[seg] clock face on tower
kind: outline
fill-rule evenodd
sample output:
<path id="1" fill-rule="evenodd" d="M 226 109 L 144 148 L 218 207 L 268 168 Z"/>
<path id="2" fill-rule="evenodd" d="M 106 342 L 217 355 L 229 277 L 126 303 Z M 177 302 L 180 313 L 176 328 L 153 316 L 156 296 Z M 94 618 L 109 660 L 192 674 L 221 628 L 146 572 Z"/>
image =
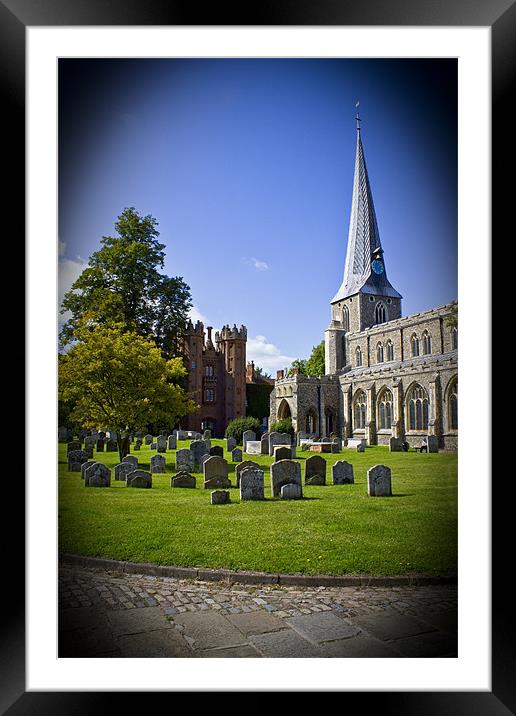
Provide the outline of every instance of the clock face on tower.
<path id="1" fill-rule="evenodd" d="M 373 261 L 371 265 L 372 269 L 375 273 L 379 275 L 383 273 L 384 269 L 384 266 L 382 260 L 378 259 L 373 260 Z"/>

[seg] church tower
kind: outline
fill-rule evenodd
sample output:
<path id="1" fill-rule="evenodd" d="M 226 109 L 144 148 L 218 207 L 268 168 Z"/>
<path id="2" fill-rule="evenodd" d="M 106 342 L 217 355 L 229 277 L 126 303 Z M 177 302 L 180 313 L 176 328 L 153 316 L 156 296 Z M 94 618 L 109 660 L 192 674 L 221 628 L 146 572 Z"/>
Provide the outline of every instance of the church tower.
<path id="1" fill-rule="evenodd" d="M 401 317 L 401 296 L 388 281 L 377 222 L 360 133 L 360 119 L 357 112 L 357 138 L 352 203 L 343 281 L 338 291 L 331 301 L 331 322 L 325 333 L 325 374 L 334 374 L 350 364 L 350 358 L 347 354 L 346 334 L 361 331 L 371 326 L 393 320 Z"/>

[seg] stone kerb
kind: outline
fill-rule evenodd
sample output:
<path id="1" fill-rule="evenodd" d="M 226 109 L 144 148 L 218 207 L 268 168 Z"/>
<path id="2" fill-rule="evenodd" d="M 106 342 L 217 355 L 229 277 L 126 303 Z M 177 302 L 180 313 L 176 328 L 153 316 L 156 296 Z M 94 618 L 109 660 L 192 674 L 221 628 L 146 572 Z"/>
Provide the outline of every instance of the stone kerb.
<path id="1" fill-rule="evenodd" d="M 255 468 L 257 469 L 261 469 L 260 465 L 253 461 L 247 460 L 240 463 L 235 466 L 235 470 L 236 486 L 239 487 L 240 483 L 240 477 L 243 470 L 249 467 Z"/>
<path id="2" fill-rule="evenodd" d="M 143 470 L 135 470 L 128 474 L 126 482 L 126 487 L 137 488 L 152 488 L 152 474 Z M 161 457 L 160 455 L 155 457 Z"/>
<path id="3" fill-rule="evenodd" d="M 247 467 L 240 473 L 240 500 L 264 500 L 264 472 L 261 468 Z"/>
<path id="4" fill-rule="evenodd" d="M 367 471 L 367 477 L 368 495 L 379 497 L 392 496 L 391 471 L 389 467 L 382 465 L 375 465 Z"/>
<path id="5" fill-rule="evenodd" d="M 176 455 L 176 470 L 179 471 L 184 470 L 188 472 L 193 472 L 195 468 L 194 459 L 192 452 L 187 448 L 177 450 Z"/>
<path id="6" fill-rule="evenodd" d="M 290 483 L 297 484 L 300 486 L 302 493 L 301 472 L 301 464 L 295 461 L 287 459 L 272 463 L 270 470 L 271 480 L 271 489 L 273 497 L 278 497 L 280 494 L 282 486 Z"/>
<path id="7" fill-rule="evenodd" d="M 326 466 L 327 468 L 326 460 L 318 455 L 313 455 L 305 460 L 305 485 L 326 485 Z"/>
<path id="8" fill-rule="evenodd" d="M 84 481 L 85 487 L 110 487 L 111 477 L 111 471 L 103 463 L 96 462 L 86 469 L 84 475 Z"/>
<path id="9" fill-rule="evenodd" d="M 261 441 L 254 441 L 248 440 L 245 444 L 245 448 L 244 452 L 247 454 L 260 455 L 261 453 Z"/>
<path id="10" fill-rule="evenodd" d="M 231 483 L 228 477 L 228 463 L 224 458 L 217 456 L 212 456 L 203 463 L 204 489 L 223 487 L 231 487 Z"/>
<path id="11" fill-rule="evenodd" d="M 150 473 L 166 473 L 166 459 L 162 454 L 157 454 L 152 456 L 150 460 Z"/>
<path id="12" fill-rule="evenodd" d="M 333 485 L 354 484 L 354 473 L 352 464 L 351 464 L 346 461 L 336 461 L 332 466 L 332 481 Z"/>

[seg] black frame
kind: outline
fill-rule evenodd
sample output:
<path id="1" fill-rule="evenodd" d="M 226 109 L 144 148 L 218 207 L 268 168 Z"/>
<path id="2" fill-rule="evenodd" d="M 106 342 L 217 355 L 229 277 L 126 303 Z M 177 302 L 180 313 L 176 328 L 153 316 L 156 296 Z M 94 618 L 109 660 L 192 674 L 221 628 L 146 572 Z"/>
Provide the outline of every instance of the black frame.
<path id="1" fill-rule="evenodd" d="M 347 0 L 264 0 L 260 3 L 243 3 L 235 7 L 214 2 L 202 10 L 197 3 L 167 0 L 0 0 L 0 82 L 5 136 L 16 151 L 14 163 L 4 166 L 4 176 L 9 172 L 5 188 L 4 219 L 12 219 L 12 232 L 3 234 L 11 241 L 20 235 L 21 218 L 25 213 L 25 30 L 28 26 L 119 25 L 244 25 L 477 26 L 490 27 L 492 35 L 492 209 L 493 241 L 502 236 L 504 227 L 509 237 L 509 216 L 514 202 L 513 171 L 505 178 L 504 171 L 515 157 L 513 120 L 508 109 L 516 63 L 516 0 L 448 0 L 443 4 L 430 0 L 363 0 L 359 2 Z M 506 485 L 492 490 L 492 692 L 346 692 L 344 703 L 382 709 L 383 714 L 401 716 L 405 714 L 504 715 L 516 712 L 516 646 L 514 638 L 516 621 L 506 580 L 512 576 L 508 571 L 506 544 L 511 544 L 511 500 L 505 498 Z M 21 479 L 9 484 L 9 513 L 16 527 L 9 530 L 9 541 L 4 537 L 3 563 L 4 591 L 19 600 L 2 609 L 0 705 L 1 712 L 10 714 L 43 713 L 89 713 L 120 708 L 120 697 L 130 696 L 132 705 L 143 705 L 140 695 L 135 693 L 25 691 L 25 605 L 21 597 L 24 580 L 24 485 Z M 511 281 L 501 270 L 502 281 L 492 283 L 492 305 Z M 15 364 L 22 365 L 21 349 L 25 345 L 18 335 L 15 346 L 8 348 L 18 359 Z M 151 693 L 143 696 L 147 707 Z M 493 415 L 503 407 L 494 405 Z M 493 395 L 503 394 L 503 389 L 493 391 Z"/>

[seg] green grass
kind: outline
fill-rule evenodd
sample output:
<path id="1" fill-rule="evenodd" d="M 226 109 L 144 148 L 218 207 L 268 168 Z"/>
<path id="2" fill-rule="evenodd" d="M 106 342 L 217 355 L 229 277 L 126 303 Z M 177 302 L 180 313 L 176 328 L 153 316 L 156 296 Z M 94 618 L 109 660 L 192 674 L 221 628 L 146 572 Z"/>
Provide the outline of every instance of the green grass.
<path id="1" fill-rule="evenodd" d="M 169 565 L 310 574 L 433 575 L 451 576 L 457 574 L 457 455 L 453 453 L 392 453 L 384 446 L 369 446 L 363 454 L 351 450 L 335 455 L 323 455 L 328 463 L 327 486 L 304 486 L 304 460 L 313 453 L 297 451 L 302 466 L 304 500 L 286 501 L 271 497 L 269 468 L 273 458 L 266 456 L 243 456 L 258 462 L 265 470 L 265 502 L 239 501 L 239 490 L 231 488 L 231 504 L 215 506 L 210 505 L 210 491 L 202 488 L 202 474 L 196 473 L 197 489 L 170 488 L 170 478 L 175 469 L 173 451 L 166 451 L 167 474 L 153 476 L 153 489 L 132 489 L 112 477 L 111 488 L 85 488 L 80 474 L 67 471 L 66 445 L 59 446 L 59 552 Z M 388 498 L 367 497 L 366 471 L 376 463 L 391 466 L 393 496 Z M 355 485 L 331 486 L 331 463 L 343 458 L 354 465 Z M 144 446 L 136 454 L 141 469 L 150 470 L 151 447 Z M 97 453 L 92 457 L 112 468 L 119 462 L 118 453 Z M 236 482 L 230 454 L 226 454 L 232 483 Z M 181 448 L 189 445 L 187 441 L 177 444 Z M 224 442 L 212 440 L 212 445 Z"/>

